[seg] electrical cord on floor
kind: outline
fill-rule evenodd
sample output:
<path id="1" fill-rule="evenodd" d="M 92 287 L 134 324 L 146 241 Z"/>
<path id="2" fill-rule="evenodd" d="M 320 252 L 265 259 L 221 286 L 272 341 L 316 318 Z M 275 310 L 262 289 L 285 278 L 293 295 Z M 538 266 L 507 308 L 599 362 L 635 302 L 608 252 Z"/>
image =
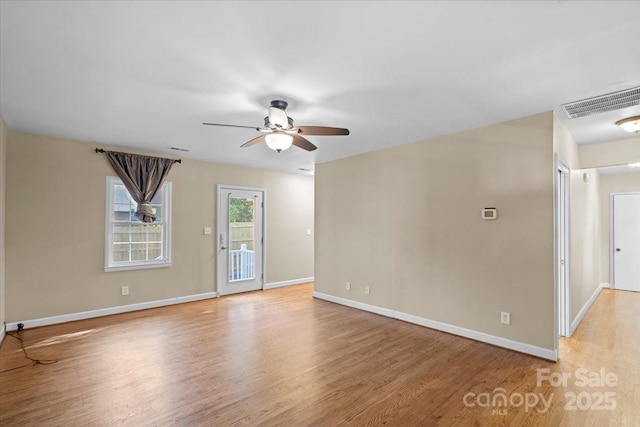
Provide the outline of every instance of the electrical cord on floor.
<path id="1" fill-rule="evenodd" d="M 25 358 L 32 363 L 0 371 L 0 373 L 8 372 L 14 370 L 29 366 L 42 365 L 48 365 L 53 364 L 59 361 L 56 359 L 35 359 L 29 356 L 25 348 L 23 338 L 17 334 L 22 334 L 22 329 L 14 333 L 6 330 L 6 323 L 5 326 L 5 335 L 12 337 L 20 342 L 20 346 Z"/>

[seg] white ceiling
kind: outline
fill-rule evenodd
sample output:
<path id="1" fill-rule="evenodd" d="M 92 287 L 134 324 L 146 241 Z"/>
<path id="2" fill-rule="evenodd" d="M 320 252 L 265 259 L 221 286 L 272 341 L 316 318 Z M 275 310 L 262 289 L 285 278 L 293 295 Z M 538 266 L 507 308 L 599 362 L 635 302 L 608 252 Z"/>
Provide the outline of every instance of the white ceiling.
<path id="1" fill-rule="evenodd" d="M 450 2 L 348 1 L 334 2 L 148 2 L 0 1 L 0 113 L 8 128 L 101 144 L 113 144 L 194 158 L 294 172 L 299 168 L 313 168 L 313 164 L 556 109 L 579 144 L 633 138 L 612 123 L 619 118 L 640 113 L 640 106 L 613 113 L 569 120 L 558 110 L 561 104 L 640 85 L 640 1 Z M 272 98 L 289 101 L 288 113 L 298 125 L 324 125 L 350 128 L 351 136 L 308 138 L 320 148 L 310 153 L 294 147 L 278 155 L 263 144 L 248 148 L 238 147 L 258 134 L 253 130 L 202 126 L 202 122 L 260 126 Z M 185 154 L 170 151 L 170 145 L 191 150 Z"/>

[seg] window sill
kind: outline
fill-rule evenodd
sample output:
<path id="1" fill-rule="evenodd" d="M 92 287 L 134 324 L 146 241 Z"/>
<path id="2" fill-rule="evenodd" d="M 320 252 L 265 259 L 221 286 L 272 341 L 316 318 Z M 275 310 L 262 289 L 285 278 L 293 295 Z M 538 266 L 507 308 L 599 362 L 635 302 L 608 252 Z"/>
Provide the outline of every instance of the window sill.
<path id="1" fill-rule="evenodd" d="M 171 262 L 161 262 L 157 263 L 150 263 L 130 265 L 107 266 L 103 267 L 105 272 L 121 271 L 135 270 L 144 269 L 163 268 L 171 266 Z"/>

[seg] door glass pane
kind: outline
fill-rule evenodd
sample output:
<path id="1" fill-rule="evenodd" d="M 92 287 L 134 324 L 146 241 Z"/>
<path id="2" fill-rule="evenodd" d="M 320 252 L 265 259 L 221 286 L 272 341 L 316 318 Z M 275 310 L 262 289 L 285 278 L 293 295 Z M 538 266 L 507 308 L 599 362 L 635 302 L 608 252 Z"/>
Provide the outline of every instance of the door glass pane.
<path id="1" fill-rule="evenodd" d="M 230 196 L 229 199 L 229 281 L 251 280 L 255 279 L 255 262 L 254 258 L 255 238 L 255 200 L 252 198 L 246 198 Z"/>

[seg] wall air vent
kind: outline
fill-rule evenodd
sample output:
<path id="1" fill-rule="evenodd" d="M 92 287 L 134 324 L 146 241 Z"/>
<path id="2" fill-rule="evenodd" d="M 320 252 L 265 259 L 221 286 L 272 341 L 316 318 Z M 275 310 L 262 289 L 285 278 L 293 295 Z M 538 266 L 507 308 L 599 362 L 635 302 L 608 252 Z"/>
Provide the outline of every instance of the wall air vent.
<path id="1" fill-rule="evenodd" d="M 640 105 L 640 87 L 633 88 L 608 94 L 569 103 L 561 105 L 569 118 L 577 118 L 602 113 L 621 109 L 633 106 Z"/>

